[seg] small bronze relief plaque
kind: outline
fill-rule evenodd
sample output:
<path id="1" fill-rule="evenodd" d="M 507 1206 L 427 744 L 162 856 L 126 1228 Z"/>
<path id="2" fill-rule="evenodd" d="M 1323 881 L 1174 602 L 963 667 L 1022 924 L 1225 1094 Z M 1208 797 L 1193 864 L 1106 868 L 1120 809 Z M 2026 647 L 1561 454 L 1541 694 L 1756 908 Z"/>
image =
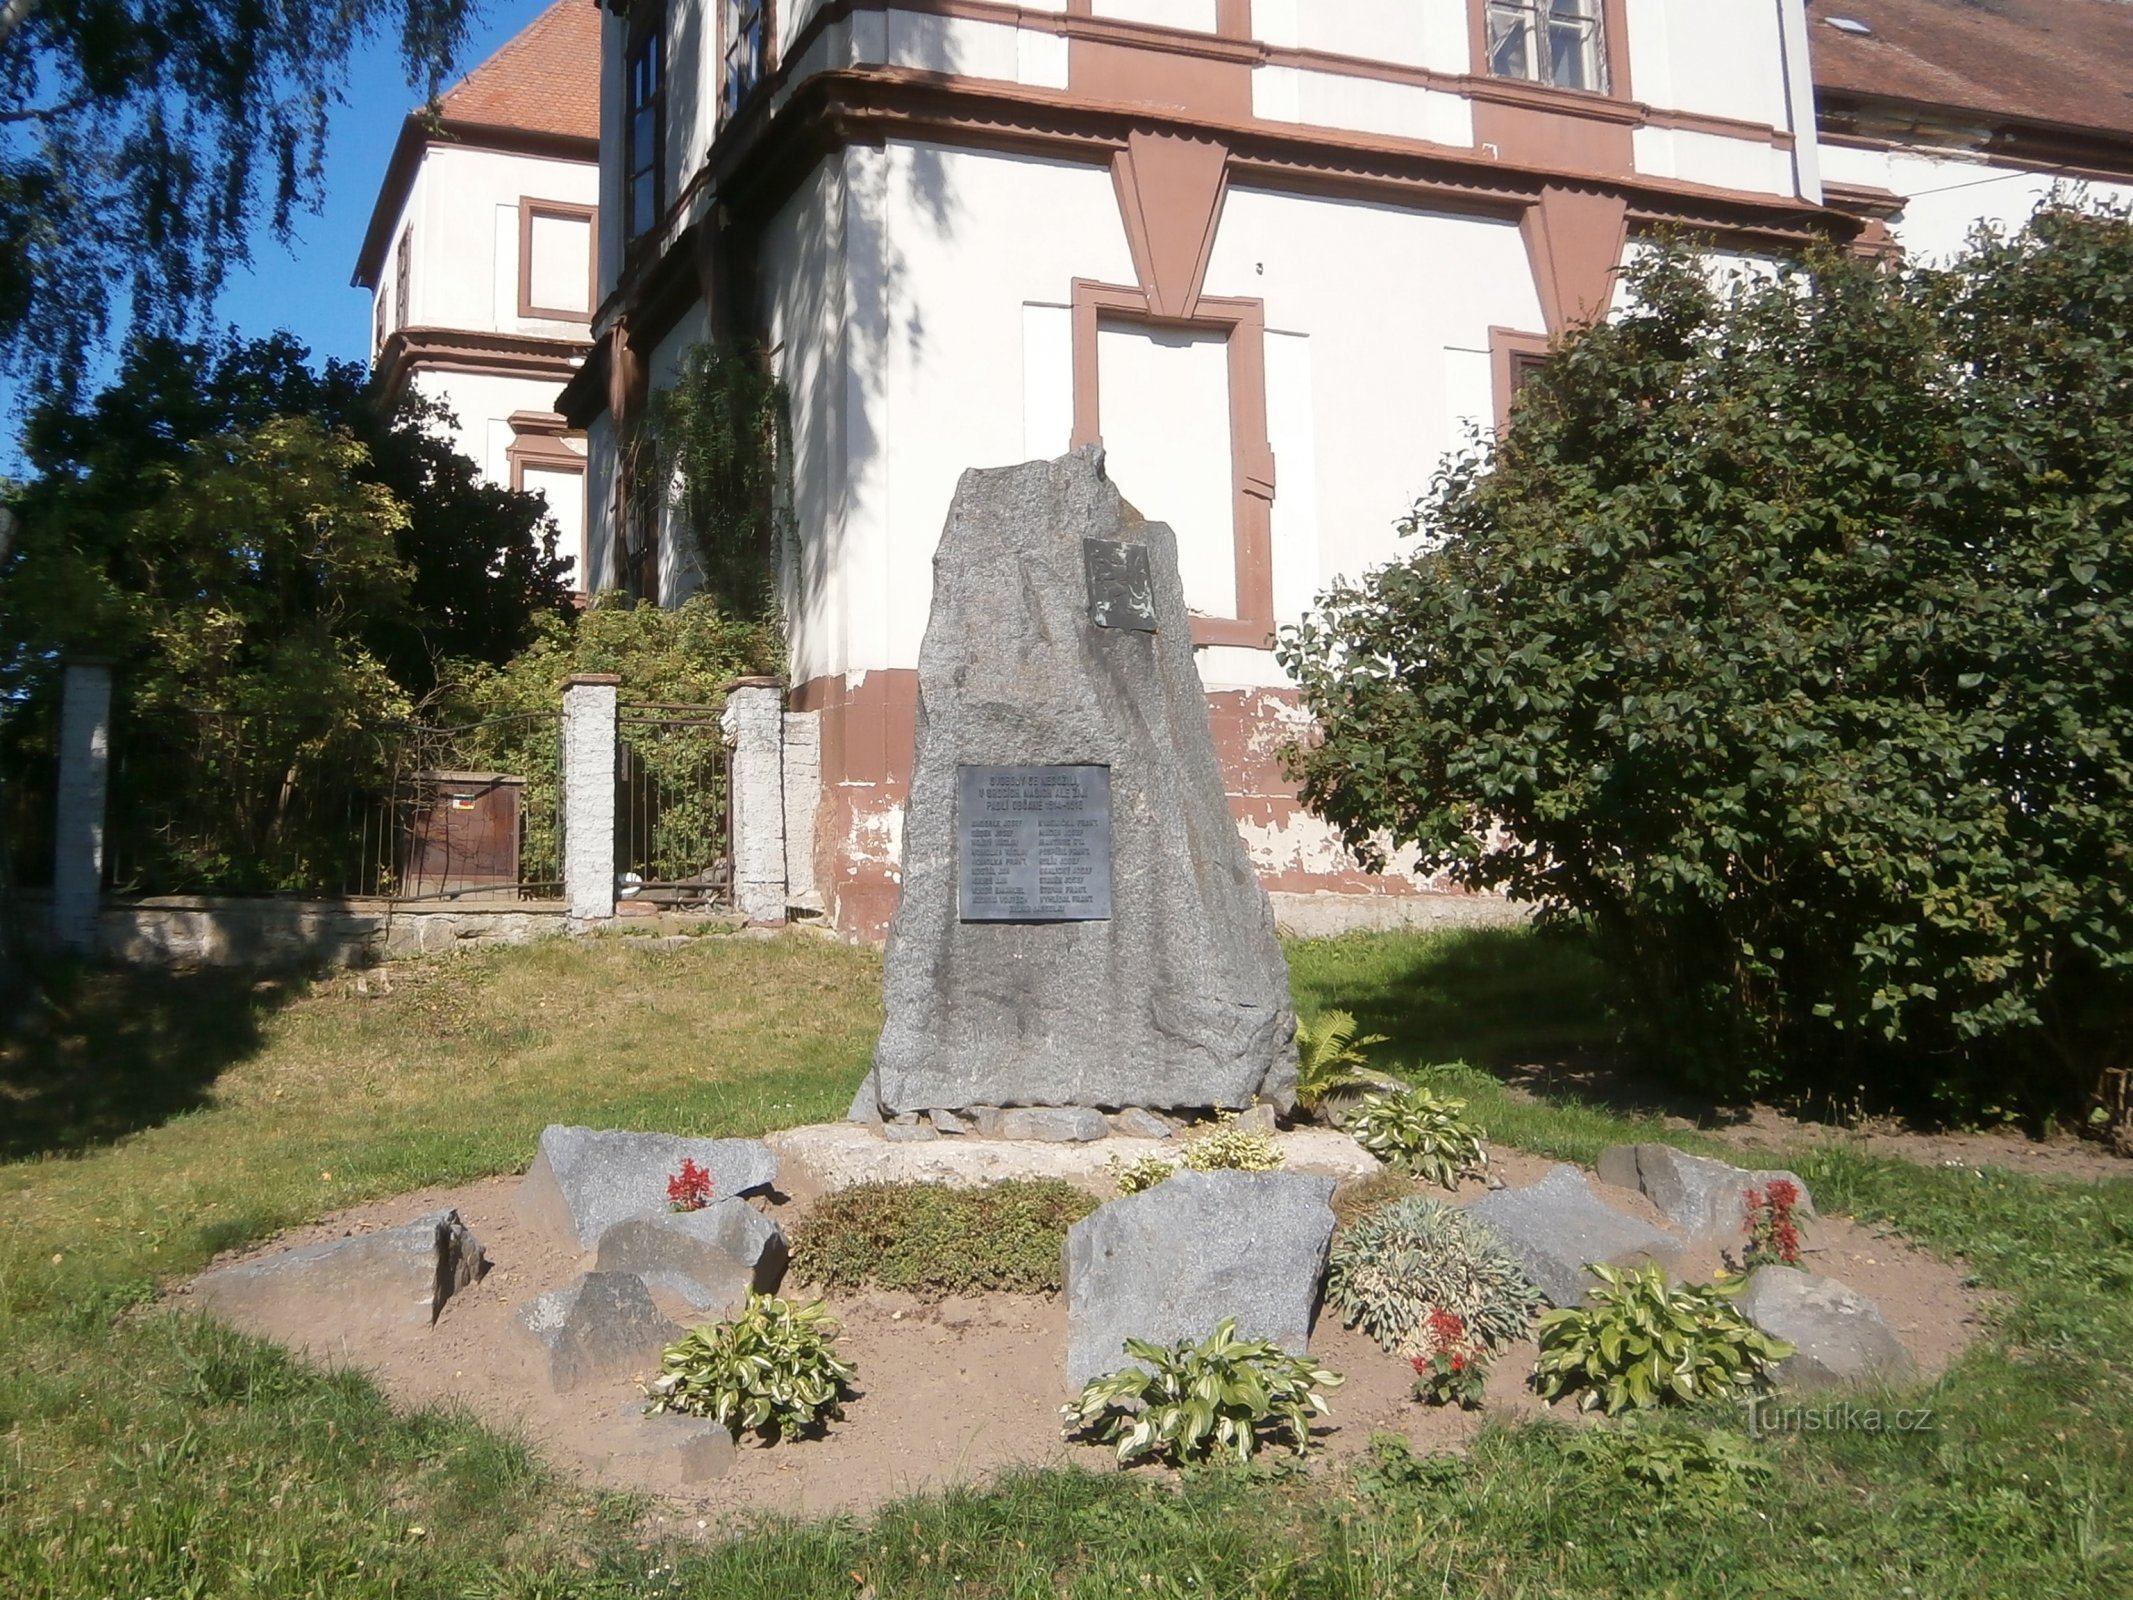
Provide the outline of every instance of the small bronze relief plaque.
<path id="1" fill-rule="evenodd" d="M 1147 551 L 1145 545 L 1085 537 L 1084 547 L 1090 618 L 1096 626 L 1153 633 L 1158 630 Z"/>
<path id="2" fill-rule="evenodd" d="M 1110 768 L 1096 765 L 1040 767 L 960 767 L 957 818 L 959 918 L 966 922 L 1040 922 L 1108 920 L 1112 914 Z"/>

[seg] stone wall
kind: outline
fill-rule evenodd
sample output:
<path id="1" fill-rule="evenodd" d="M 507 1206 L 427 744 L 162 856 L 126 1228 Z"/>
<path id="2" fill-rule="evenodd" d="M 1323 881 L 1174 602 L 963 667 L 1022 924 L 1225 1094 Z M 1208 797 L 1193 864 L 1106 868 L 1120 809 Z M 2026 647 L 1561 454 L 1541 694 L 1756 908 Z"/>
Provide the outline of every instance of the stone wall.
<path id="1" fill-rule="evenodd" d="M 129 901 L 106 900 L 98 920 L 98 953 L 110 960 L 133 965 L 240 966 L 266 969 L 320 966 L 356 966 L 472 945 L 520 945 L 567 932 L 568 908 L 564 903 L 519 901 L 486 906 L 466 905 L 413 907 L 382 900 L 357 899 L 326 901 L 175 896 Z"/>

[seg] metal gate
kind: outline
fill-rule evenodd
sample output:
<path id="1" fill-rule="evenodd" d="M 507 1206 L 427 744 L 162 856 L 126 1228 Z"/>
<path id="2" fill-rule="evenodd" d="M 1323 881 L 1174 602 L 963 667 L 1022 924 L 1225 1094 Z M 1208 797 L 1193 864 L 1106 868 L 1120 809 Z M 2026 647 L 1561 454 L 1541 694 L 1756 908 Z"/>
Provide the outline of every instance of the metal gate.
<path id="1" fill-rule="evenodd" d="M 644 703 L 619 707 L 616 780 L 616 854 L 619 906 L 644 905 L 666 909 L 711 910 L 732 907 L 730 752 L 716 707 L 670 703 Z"/>

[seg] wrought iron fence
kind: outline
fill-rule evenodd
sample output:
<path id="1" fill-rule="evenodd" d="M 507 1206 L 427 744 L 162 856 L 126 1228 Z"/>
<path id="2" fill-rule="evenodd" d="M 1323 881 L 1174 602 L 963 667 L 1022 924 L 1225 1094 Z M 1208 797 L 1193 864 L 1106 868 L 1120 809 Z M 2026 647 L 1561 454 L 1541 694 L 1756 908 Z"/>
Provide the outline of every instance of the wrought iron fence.
<path id="1" fill-rule="evenodd" d="M 125 716 L 115 723 L 105 856 L 106 889 L 120 894 L 289 894 L 303 896 L 373 896 L 404 900 L 518 899 L 559 893 L 563 840 L 559 712 L 528 713 L 448 727 L 399 722 L 357 727 L 212 709 Z"/>
<path id="2" fill-rule="evenodd" d="M 717 707 L 652 703 L 622 706 L 618 712 L 616 856 L 620 899 L 678 909 L 715 909 L 732 905 L 729 751 Z"/>

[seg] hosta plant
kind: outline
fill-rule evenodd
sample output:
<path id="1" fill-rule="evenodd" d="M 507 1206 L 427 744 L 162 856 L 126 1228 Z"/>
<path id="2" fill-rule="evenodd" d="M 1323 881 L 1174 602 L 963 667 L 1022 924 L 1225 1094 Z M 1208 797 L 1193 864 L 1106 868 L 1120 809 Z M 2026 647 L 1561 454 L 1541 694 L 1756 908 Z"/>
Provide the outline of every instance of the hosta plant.
<path id="1" fill-rule="evenodd" d="M 1487 1162 L 1482 1130 L 1466 1116 L 1466 1102 L 1422 1087 L 1366 1097 L 1348 1129 L 1358 1144 L 1392 1167 L 1451 1190 L 1462 1176 L 1483 1170 Z"/>
<path id="2" fill-rule="evenodd" d="M 1217 1128 L 1192 1140 L 1185 1146 L 1182 1157 L 1185 1167 L 1195 1171 L 1234 1170 L 1256 1172 L 1280 1170 L 1284 1165 L 1284 1158 L 1272 1135 L 1263 1129 L 1238 1127 L 1232 1115 L 1221 1117 Z"/>
<path id="3" fill-rule="evenodd" d="M 823 1419 L 840 1419 L 842 1401 L 857 1370 L 831 1351 L 839 1330 L 821 1300 L 799 1303 L 751 1291 L 743 1311 L 732 1320 L 694 1328 L 664 1352 L 661 1375 L 650 1384 L 651 1412 L 675 1411 L 704 1416 L 728 1427 L 735 1436 L 752 1429 L 769 1442 L 818 1426 Z"/>
<path id="4" fill-rule="evenodd" d="M 1375 1083 L 1377 1078 L 1365 1073 L 1367 1047 L 1387 1041 L 1387 1036 L 1375 1034 L 1355 1038 L 1356 1020 L 1348 1011 L 1336 1009 L 1323 1013 L 1315 1022 L 1298 1017 L 1295 1036 L 1298 1054 L 1297 1104 L 1306 1112 L 1316 1115 L 1329 1095 Z"/>
<path id="5" fill-rule="evenodd" d="M 1273 1341 L 1238 1338 L 1234 1318 L 1225 1318 L 1207 1340 L 1162 1347 L 1135 1338 L 1125 1341 L 1124 1352 L 1139 1363 L 1089 1381 L 1077 1399 L 1061 1408 L 1066 1433 L 1115 1443 L 1121 1465 L 1152 1458 L 1184 1464 L 1218 1454 L 1249 1462 L 1266 1436 L 1284 1434 L 1298 1456 L 1308 1448 L 1311 1419 L 1330 1410 L 1324 1393 L 1344 1381 L 1305 1357 L 1291 1356 Z"/>
<path id="6" fill-rule="evenodd" d="M 1469 1340 L 1483 1352 L 1495 1352 L 1522 1336 L 1545 1301 L 1516 1258 L 1486 1223 L 1442 1202 L 1420 1195 L 1398 1200 L 1369 1213 L 1337 1236 L 1329 1257 L 1326 1300 L 1348 1326 L 1358 1326 L 1390 1353 L 1412 1357 L 1438 1354 L 1430 1319 L 1439 1312 L 1459 1318 Z"/>
<path id="7" fill-rule="evenodd" d="M 1539 1355 L 1532 1382 L 1546 1400 L 1574 1393 L 1581 1410 L 1599 1409 L 1610 1415 L 1664 1403 L 1721 1400 L 1769 1387 L 1771 1366 L 1794 1353 L 1793 1345 L 1764 1333 L 1731 1303 L 1742 1282 L 1670 1285 L 1657 1264 L 1627 1270 L 1597 1263 L 1587 1269 L 1602 1281 L 1589 1307 L 1563 1308 L 1543 1315 L 1538 1328 Z"/>

